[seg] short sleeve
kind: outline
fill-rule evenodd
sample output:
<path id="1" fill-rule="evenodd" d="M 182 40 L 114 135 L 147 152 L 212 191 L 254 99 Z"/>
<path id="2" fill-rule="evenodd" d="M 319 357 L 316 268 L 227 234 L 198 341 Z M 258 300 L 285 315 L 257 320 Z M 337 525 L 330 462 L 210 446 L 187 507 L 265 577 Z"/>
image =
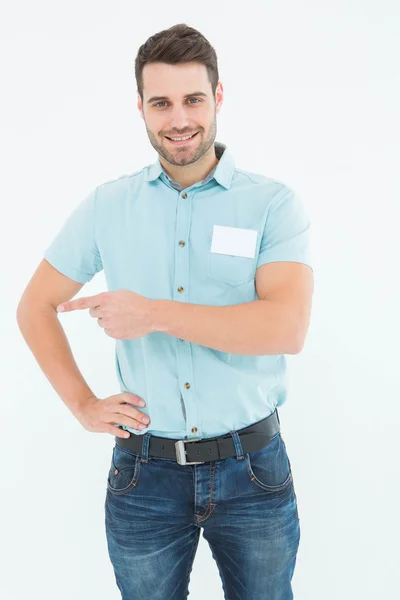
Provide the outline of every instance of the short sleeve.
<path id="1" fill-rule="evenodd" d="M 45 259 L 60 272 L 75 281 L 85 283 L 91 280 L 103 267 L 96 241 L 96 196 L 97 188 L 95 188 L 73 211 L 67 219 L 64 224 L 51 243 L 44 252 Z"/>
<path id="2" fill-rule="evenodd" d="M 257 268 L 266 263 L 284 261 L 305 263 L 313 270 L 310 245 L 310 221 L 307 215 L 302 201 L 297 193 L 286 185 L 285 188 L 271 205 L 266 218 L 257 264 Z"/>

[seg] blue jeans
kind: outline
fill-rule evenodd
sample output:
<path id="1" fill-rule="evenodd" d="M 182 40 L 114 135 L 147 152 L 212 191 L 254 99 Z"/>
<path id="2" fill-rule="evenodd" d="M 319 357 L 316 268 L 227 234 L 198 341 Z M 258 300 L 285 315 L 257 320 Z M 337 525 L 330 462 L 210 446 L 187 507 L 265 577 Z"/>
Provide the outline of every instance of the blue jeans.
<path id="1" fill-rule="evenodd" d="M 217 564 L 226 600 L 293 600 L 292 581 L 300 538 L 300 527 L 292 471 L 281 432 L 275 434 L 269 444 L 259 451 L 243 454 L 238 432 L 231 432 L 236 447 L 236 456 L 197 465 L 182 465 L 171 459 L 148 457 L 148 445 L 151 434 L 147 432 L 143 437 L 142 454 L 136 454 L 115 444 L 108 478 L 105 505 L 105 526 L 109 554 L 122 600 L 140 600 L 145 597 L 154 600 L 182 600 L 187 598 L 189 591 L 189 579 L 199 540 L 201 527 Z"/>

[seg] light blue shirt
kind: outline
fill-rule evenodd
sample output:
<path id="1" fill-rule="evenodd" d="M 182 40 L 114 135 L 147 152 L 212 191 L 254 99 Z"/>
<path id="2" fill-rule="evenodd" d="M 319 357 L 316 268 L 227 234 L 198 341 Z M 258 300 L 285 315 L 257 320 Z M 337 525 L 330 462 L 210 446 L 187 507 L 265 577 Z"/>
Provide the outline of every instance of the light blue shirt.
<path id="1" fill-rule="evenodd" d="M 75 281 L 85 283 L 103 269 L 109 291 L 129 289 L 150 299 L 163 299 L 203 305 L 227 306 L 258 300 L 255 288 L 256 269 L 266 263 L 281 261 L 301 262 L 310 266 L 310 222 L 298 194 L 286 184 L 265 176 L 236 168 L 227 146 L 215 141 L 215 151 L 219 162 L 204 180 L 185 188 L 168 177 L 159 160 L 135 172 L 98 185 L 73 211 L 44 253 L 45 258 L 60 272 Z M 141 396 L 147 405 L 139 410 L 151 417 L 149 427 L 140 431 L 122 425 L 133 434 L 142 435 L 148 431 L 153 435 L 181 439 L 204 438 L 222 435 L 247 426 L 268 416 L 287 399 L 285 355 L 239 355 L 196 344 L 162 332 L 154 332 L 140 338 L 129 340 L 116 340 L 115 365 L 120 389 Z M 212 251 L 214 225 L 223 226 L 234 235 L 222 253 Z M 242 252 L 240 230 L 246 230 L 254 242 L 254 253 Z"/>

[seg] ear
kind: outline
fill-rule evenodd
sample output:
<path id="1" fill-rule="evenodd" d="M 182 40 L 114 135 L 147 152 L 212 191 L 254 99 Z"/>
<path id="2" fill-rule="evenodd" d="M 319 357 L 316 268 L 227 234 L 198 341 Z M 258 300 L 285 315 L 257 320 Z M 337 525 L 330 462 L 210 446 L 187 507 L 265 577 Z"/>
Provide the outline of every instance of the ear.
<path id="1" fill-rule="evenodd" d="M 137 107 L 139 111 L 141 114 L 141 118 L 144 119 L 143 110 L 143 108 L 141 98 L 139 93 L 137 90 Z"/>
<path id="2" fill-rule="evenodd" d="M 221 108 L 223 101 L 223 86 L 221 82 L 219 81 L 217 85 L 216 92 L 216 113 L 218 114 Z"/>

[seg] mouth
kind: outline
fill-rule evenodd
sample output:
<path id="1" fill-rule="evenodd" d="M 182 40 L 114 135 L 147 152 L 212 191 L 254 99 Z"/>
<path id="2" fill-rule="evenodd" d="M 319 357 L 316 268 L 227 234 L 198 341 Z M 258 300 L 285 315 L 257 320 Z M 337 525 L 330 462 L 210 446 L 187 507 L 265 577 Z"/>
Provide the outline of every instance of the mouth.
<path id="1" fill-rule="evenodd" d="M 192 142 L 192 140 L 196 137 L 199 132 L 197 132 L 190 137 L 190 138 L 179 141 L 175 141 L 170 138 L 166 136 L 165 136 L 168 141 L 173 145 L 179 146 L 186 145 Z"/>

